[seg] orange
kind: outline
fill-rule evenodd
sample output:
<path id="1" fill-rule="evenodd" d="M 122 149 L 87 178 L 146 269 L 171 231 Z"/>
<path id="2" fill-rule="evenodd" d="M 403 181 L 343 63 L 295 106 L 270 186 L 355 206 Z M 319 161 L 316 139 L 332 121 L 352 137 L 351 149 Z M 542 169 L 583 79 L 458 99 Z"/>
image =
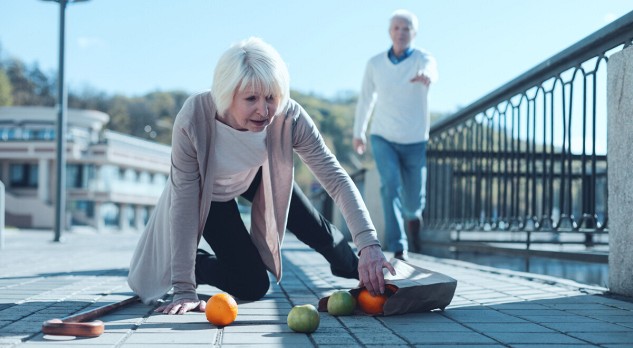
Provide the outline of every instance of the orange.
<path id="1" fill-rule="evenodd" d="M 217 326 L 227 326 L 234 322 L 238 313 L 238 306 L 233 297 L 226 293 L 220 293 L 212 296 L 207 303 L 205 314 L 208 321 Z"/>
<path id="2" fill-rule="evenodd" d="M 358 306 L 366 313 L 371 315 L 382 314 L 383 312 L 383 306 L 387 299 L 387 295 L 384 294 L 375 296 L 371 295 L 367 289 L 363 288 L 358 294 L 357 299 Z"/>

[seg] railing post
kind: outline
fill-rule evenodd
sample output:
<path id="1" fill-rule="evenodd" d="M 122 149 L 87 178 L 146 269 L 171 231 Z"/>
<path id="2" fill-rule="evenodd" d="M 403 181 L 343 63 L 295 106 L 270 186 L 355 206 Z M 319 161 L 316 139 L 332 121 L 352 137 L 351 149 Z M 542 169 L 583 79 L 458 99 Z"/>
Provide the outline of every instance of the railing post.
<path id="1" fill-rule="evenodd" d="M 612 292 L 628 296 L 633 296 L 633 277 L 631 273 L 633 266 L 633 226 L 631 216 L 633 209 L 633 185 L 631 185 L 631 172 L 633 172 L 633 153 L 630 148 L 633 131 L 633 73 L 633 46 L 612 55 L 609 59 L 607 78 L 608 148 L 608 201 L 609 223 L 609 287 Z"/>

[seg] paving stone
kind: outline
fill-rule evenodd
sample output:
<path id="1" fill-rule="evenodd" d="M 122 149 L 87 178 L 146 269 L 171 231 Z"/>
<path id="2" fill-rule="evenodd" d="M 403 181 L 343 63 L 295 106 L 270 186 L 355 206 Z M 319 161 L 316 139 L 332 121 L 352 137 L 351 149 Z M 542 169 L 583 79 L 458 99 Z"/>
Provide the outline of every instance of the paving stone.
<path id="1" fill-rule="evenodd" d="M 57 347 L 200 347 L 216 346 L 237 347 L 278 347 L 287 346 L 314 347 L 408 347 L 417 346 L 466 347 L 579 347 L 599 345 L 607 347 L 629 347 L 633 330 L 633 303 L 619 298 L 604 296 L 597 291 L 587 294 L 569 286 L 530 280 L 507 271 L 492 273 L 472 265 L 412 254 L 411 262 L 452 276 L 458 280 L 457 293 L 447 310 L 385 317 L 358 315 L 346 317 L 335 317 L 320 312 L 321 323 L 317 331 L 309 335 L 293 332 L 286 325 L 287 314 L 294 304 L 313 303 L 337 290 L 356 287 L 357 281 L 332 276 L 326 261 L 289 236 L 284 243 L 284 279 L 280 285 L 272 280 L 270 289 L 262 300 L 253 302 L 239 301 L 239 318 L 229 327 L 218 328 L 208 323 L 203 313 L 196 312 L 183 315 L 165 315 L 152 312 L 155 307 L 137 303 L 105 315 L 101 319 L 106 323 L 106 333 L 97 338 L 64 341 L 45 339 L 39 331 L 43 320 L 76 313 L 119 301 L 132 295 L 125 279 L 130 256 L 138 236 L 133 234 L 73 236 L 73 244 L 64 244 L 64 257 L 60 257 L 60 245 L 55 248 L 32 237 L 23 245 L 42 250 L 27 259 L 14 253 L 13 259 L 25 263 L 18 271 L 0 267 L 0 306 L 0 345 L 17 344 L 15 348 L 52 346 Z M 206 299 L 221 290 L 202 284 L 198 289 L 201 298 Z M 89 248 L 97 239 L 102 246 L 98 252 Z M 79 259 L 87 262 L 70 262 Z"/>
<path id="2" fill-rule="evenodd" d="M 514 332 L 510 333 L 504 332 L 486 332 L 486 335 L 504 344 L 555 344 L 559 345 L 576 344 L 581 344 L 585 342 L 561 333 L 540 333 L 536 334 L 532 333 L 520 333 Z"/>
<path id="3" fill-rule="evenodd" d="M 344 331 L 335 333 L 329 332 L 322 332 L 319 328 L 316 332 L 311 334 L 311 336 L 315 343 L 319 346 L 327 345 L 325 346 L 335 345 L 354 346 L 359 344 L 358 342 L 351 334 Z"/>
<path id="4" fill-rule="evenodd" d="M 627 327 L 619 325 L 614 325 L 609 323 L 601 322 L 589 322 L 587 323 L 543 323 L 542 325 L 556 330 L 562 332 L 566 333 L 579 332 L 589 333 L 606 332 L 624 332 L 631 331 L 631 329 Z"/>
<path id="5" fill-rule="evenodd" d="M 312 346 L 311 341 L 307 334 L 297 333 L 241 333 L 238 335 L 223 335 L 221 343 L 222 345 L 229 344 L 227 345 L 238 344 L 250 344 L 253 346 L 258 346 L 261 344 L 275 344 L 281 346 Z"/>
<path id="6" fill-rule="evenodd" d="M 436 332 L 432 333 L 428 332 L 400 332 L 399 335 L 412 344 L 431 344 L 435 345 L 454 344 L 485 344 L 496 343 L 494 340 L 481 334 L 474 332 Z"/>
<path id="7" fill-rule="evenodd" d="M 444 312 L 443 315 L 458 322 L 471 323 L 505 323 L 512 322 L 514 323 L 525 322 L 525 320 L 493 310 L 485 309 L 487 310 L 453 310 Z"/>
<path id="8" fill-rule="evenodd" d="M 625 332 L 570 332 L 569 335 L 595 344 L 626 344 L 633 345 L 633 331 L 629 330 Z"/>
<path id="9" fill-rule="evenodd" d="M 408 324 L 385 324 L 388 328 L 396 332 L 410 331 L 427 332 L 467 332 L 474 331 L 459 323 L 431 323 L 419 323 L 413 322 Z"/>
<path id="10" fill-rule="evenodd" d="M 478 332 L 483 333 L 499 332 L 516 333 L 533 333 L 554 332 L 553 330 L 543 326 L 537 324 L 529 323 L 468 323 L 467 326 L 471 329 Z"/>

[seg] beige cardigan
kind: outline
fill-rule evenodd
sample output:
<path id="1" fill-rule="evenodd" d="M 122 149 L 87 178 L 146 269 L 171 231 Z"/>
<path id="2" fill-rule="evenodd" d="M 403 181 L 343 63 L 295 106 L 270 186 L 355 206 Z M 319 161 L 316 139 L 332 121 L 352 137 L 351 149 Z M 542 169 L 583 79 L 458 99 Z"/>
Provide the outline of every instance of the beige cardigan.
<path id="1" fill-rule="evenodd" d="M 130 264 L 128 283 L 133 291 L 138 294 L 146 304 L 163 297 L 173 286 L 175 300 L 184 298 L 197 299 L 194 270 L 196 251 L 204 229 L 212 198 L 214 178 L 213 168 L 216 109 L 209 90 L 189 97 L 175 119 L 173 130 L 170 178 L 140 238 Z M 301 157 L 341 210 L 358 250 L 370 245 L 379 244 L 374 227 L 357 188 L 335 157 L 326 146 L 314 123 L 303 109 L 291 99 L 286 110 L 274 118 L 268 127 L 266 140 L 269 157 L 263 165 L 262 182 L 253 200 L 251 215 L 251 237 L 266 267 L 280 282 L 282 273 L 280 248 L 284 237 L 293 183 L 293 150 Z"/>

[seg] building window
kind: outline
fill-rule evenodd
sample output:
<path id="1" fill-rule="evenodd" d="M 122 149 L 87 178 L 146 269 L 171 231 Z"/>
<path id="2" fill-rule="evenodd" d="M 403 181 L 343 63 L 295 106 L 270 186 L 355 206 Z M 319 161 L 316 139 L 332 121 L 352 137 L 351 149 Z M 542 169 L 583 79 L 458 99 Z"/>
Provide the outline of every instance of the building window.
<path id="1" fill-rule="evenodd" d="M 38 184 L 38 165 L 34 164 L 22 163 L 24 164 L 10 164 L 10 183 L 11 187 L 33 188 L 37 188 Z"/>
<path id="2" fill-rule="evenodd" d="M 66 169 L 66 186 L 69 188 L 86 188 L 84 177 L 85 176 L 84 169 L 84 165 L 78 164 L 67 164 Z"/>

